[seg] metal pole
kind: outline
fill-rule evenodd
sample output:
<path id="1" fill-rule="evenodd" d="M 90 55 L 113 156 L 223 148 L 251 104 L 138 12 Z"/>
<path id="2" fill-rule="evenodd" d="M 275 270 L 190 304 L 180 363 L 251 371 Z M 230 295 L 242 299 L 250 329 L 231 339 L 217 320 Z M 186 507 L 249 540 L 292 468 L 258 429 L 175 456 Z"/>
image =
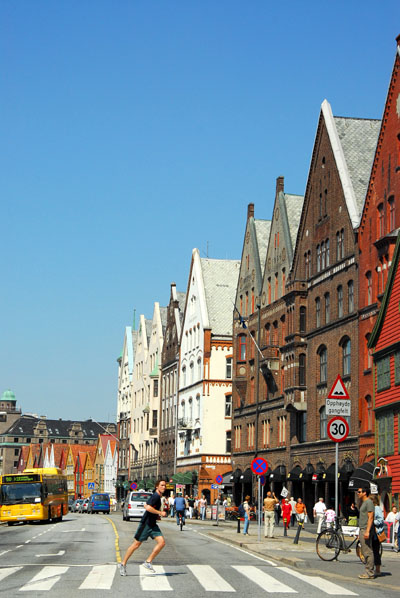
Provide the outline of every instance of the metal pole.
<path id="1" fill-rule="evenodd" d="M 338 473 L 339 453 L 339 444 L 340 443 L 336 442 L 335 455 L 335 511 L 337 519 L 339 517 L 338 506 Z"/>
<path id="2" fill-rule="evenodd" d="M 258 453 L 258 441 L 259 435 L 258 431 L 259 415 L 259 383 L 260 361 L 260 351 L 259 347 L 260 341 L 260 315 L 261 305 L 257 304 L 258 315 L 258 319 L 257 342 L 258 343 L 257 348 L 258 350 L 256 356 L 256 410 L 255 433 L 255 453 L 254 458 L 256 458 Z"/>
<path id="3" fill-rule="evenodd" d="M 261 542 L 261 483 L 260 476 L 258 476 L 258 514 L 257 512 L 258 518 L 258 542 Z"/>

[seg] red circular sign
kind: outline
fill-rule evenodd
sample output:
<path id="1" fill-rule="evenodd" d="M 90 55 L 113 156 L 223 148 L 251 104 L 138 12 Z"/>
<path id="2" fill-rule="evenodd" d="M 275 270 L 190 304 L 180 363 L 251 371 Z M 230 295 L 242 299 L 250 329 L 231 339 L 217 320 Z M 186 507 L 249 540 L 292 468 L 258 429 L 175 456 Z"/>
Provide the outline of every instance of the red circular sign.
<path id="1" fill-rule="evenodd" d="M 251 464 L 251 468 L 254 474 L 259 475 L 263 475 L 267 472 L 268 468 L 268 464 L 266 460 L 262 457 L 258 457 L 254 459 L 253 460 Z"/>
<path id="2" fill-rule="evenodd" d="M 137 483 L 133 482 L 132 482 L 130 486 L 131 490 L 136 490 L 137 488 Z"/>
<path id="3" fill-rule="evenodd" d="M 330 439 L 335 442 L 340 442 L 344 441 L 347 437 L 349 433 L 349 425 L 345 418 L 338 416 L 333 416 L 329 421 L 327 427 L 327 433 Z"/>

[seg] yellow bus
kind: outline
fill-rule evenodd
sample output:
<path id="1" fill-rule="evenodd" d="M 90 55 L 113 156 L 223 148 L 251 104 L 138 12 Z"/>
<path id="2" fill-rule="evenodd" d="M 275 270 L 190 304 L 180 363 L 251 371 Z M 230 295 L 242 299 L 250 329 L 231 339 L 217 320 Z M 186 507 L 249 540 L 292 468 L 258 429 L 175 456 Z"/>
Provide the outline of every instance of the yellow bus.
<path id="1" fill-rule="evenodd" d="M 7 522 L 9 526 L 17 522 L 38 521 L 61 521 L 63 516 L 68 513 L 68 499 L 67 478 L 58 467 L 57 468 L 27 469 L 22 473 L 5 475 L 0 476 L 0 522 Z"/>

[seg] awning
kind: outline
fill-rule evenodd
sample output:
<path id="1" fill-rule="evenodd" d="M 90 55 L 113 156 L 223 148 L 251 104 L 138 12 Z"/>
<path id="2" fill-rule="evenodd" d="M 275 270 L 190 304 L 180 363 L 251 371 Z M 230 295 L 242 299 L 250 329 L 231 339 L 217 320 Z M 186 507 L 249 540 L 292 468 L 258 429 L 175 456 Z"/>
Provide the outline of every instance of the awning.
<path id="1" fill-rule="evenodd" d="M 303 473 L 301 467 L 298 465 L 297 465 L 289 472 L 288 477 L 287 475 L 288 480 L 295 481 L 301 480 L 303 476 Z"/>
<path id="2" fill-rule="evenodd" d="M 330 482 L 334 482 L 335 480 L 335 464 L 331 464 L 326 471 L 326 472 L 323 476 L 324 481 Z M 340 477 L 340 473 L 339 472 L 338 477 Z"/>
<path id="3" fill-rule="evenodd" d="M 151 479 L 145 480 L 146 490 L 154 490 L 155 486 L 155 480 Z"/>
<path id="4" fill-rule="evenodd" d="M 352 488 L 356 489 L 372 481 L 374 474 L 375 466 L 374 462 L 365 462 L 356 469 L 350 478 L 349 485 L 349 489 Z"/>
<path id="5" fill-rule="evenodd" d="M 302 472 L 303 476 L 302 475 L 303 480 L 309 481 L 312 479 L 313 475 L 315 472 L 313 465 L 310 463 L 308 463 Z"/>
<path id="6" fill-rule="evenodd" d="M 172 480 L 174 484 L 185 485 L 189 485 L 193 483 L 192 472 L 190 471 L 188 472 L 177 473 L 172 476 Z"/>
<path id="7" fill-rule="evenodd" d="M 240 482 L 240 478 L 242 474 L 242 470 L 238 468 L 237 468 L 231 477 L 231 482 L 235 483 L 239 483 Z"/>
<path id="8" fill-rule="evenodd" d="M 249 484 L 252 483 L 253 472 L 252 471 L 250 468 L 247 468 L 244 473 L 240 476 L 240 481 L 245 484 Z"/>
<path id="9" fill-rule="evenodd" d="M 146 488 L 146 482 L 143 480 L 141 480 L 137 482 L 137 489 L 140 490 L 145 490 Z"/>
<path id="10" fill-rule="evenodd" d="M 270 480 L 276 482 L 281 482 L 286 480 L 286 466 L 284 465 L 278 465 L 273 471 L 270 475 Z"/>
<path id="11" fill-rule="evenodd" d="M 347 459 L 342 466 L 339 471 L 340 471 L 340 479 L 343 480 L 348 480 L 355 470 L 351 461 Z"/>
<path id="12" fill-rule="evenodd" d="M 315 482 L 324 481 L 326 476 L 325 467 L 320 463 L 318 463 L 317 466 L 316 471 L 312 476 L 312 481 Z"/>

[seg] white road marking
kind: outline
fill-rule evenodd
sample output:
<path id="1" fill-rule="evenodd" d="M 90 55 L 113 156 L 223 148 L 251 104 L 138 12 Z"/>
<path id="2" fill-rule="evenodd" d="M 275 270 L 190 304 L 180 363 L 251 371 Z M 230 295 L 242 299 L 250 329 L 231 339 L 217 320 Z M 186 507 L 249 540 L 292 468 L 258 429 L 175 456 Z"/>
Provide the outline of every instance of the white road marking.
<path id="1" fill-rule="evenodd" d="M 111 589 L 112 584 L 115 576 L 116 569 L 115 565 L 106 565 L 102 566 L 94 566 L 83 582 L 78 589 L 93 589 L 104 590 Z"/>
<path id="2" fill-rule="evenodd" d="M 23 567 L 11 567 L 9 568 L 5 568 L 0 570 L 0 581 L 4 579 L 10 575 L 16 572 L 22 568 Z"/>
<path id="3" fill-rule="evenodd" d="M 39 557 L 42 556 L 63 556 L 61 555 L 65 554 L 65 550 L 60 550 L 57 552 L 53 552 L 53 554 L 36 554 L 35 556 Z"/>
<path id="4" fill-rule="evenodd" d="M 222 544 L 238 551 L 245 553 L 245 554 L 253 557 L 254 558 L 269 564 L 270 565 L 274 567 L 275 567 L 279 566 L 277 564 L 262 557 L 254 554 L 242 548 L 232 545 L 225 541 L 220 540 L 213 537 L 211 537 L 206 534 L 199 533 L 199 536 L 200 535 L 208 539 Z"/>
<path id="5" fill-rule="evenodd" d="M 68 569 L 68 567 L 58 567 L 46 566 L 34 576 L 31 580 L 21 587 L 19 591 L 45 591 L 50 590 L 61 577 Z"/>
<path id="6" fill-rule="evenodd" d="M 217 573 L 211 566 L 207 565 L 188 565 L 189 569 L 197 579 L 206 591 L 225 592 L 235 592 L 236 590 Z"/>
<path id="7" fill-rule="evenodd" d="M 7 550 L 6 550 L 0 553 L 0 557 L 1 556 L 11 551 L 9 550 L 11 549 Z"/>
<path id="8" fill-rule="evenodd" d="M 292 570 L 286 567 L 279 567 L 278 569 L 299 579 L 309 584 L 330 595 L 337 595 L 357 596 L 359 595 L 340 586 L 318 576 L 310 576 L 302 574 L 296 570 Z"/>
<path id="9" fill-rule="evenodd" d="M 165 575 L 165 571 L 163 566 L 153 566 L 157 574 L 152 574 L 142 566 L 140 566 L 140 581 L 142 590 L 147 591 L 157 592 L 166 591 L 172 591 L 172 588 L 168 581 L 167 577 Z"/>
<path id="10" fill-rule="evenodd" d="M 25 544 L 32 542 L 30 541 L 32 540 L 29 540 L 25 541 Z"/>
<path id="11" fill-rule="evenodd" d="M 284 584 L 280 582 L 276 579 L 263 571 L 262 571 L 254 566 L 231 566 L 236 570 L 243 575 L 258 585 L 268 593 L 297 593 L 297 591 Z"/>

